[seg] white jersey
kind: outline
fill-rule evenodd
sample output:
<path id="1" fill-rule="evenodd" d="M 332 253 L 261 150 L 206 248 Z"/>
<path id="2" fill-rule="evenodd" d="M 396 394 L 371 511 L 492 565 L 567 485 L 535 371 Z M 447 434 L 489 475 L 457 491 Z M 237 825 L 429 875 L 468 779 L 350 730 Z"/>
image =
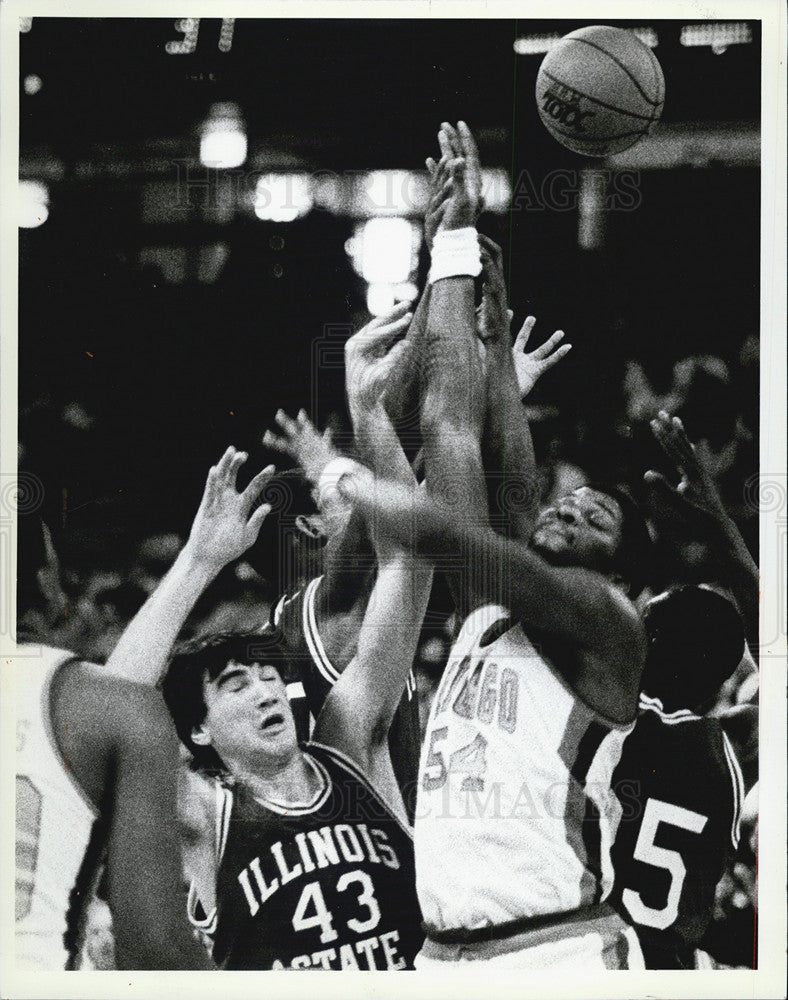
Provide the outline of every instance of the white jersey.
<path id="1" fill-rule="evenodd" d="M 415 827 L 417 889 L 424 920 L 431 929 L 478 928 L 524 918 L 561 913 L 602 902 L 612 889 L 613 873 L 609 855 L 622 810 L 611 790 L 611 777 L 632 724 L 623 726 L 610 722 L 588 707 L 541 657 L 504 607 L 488 605 L 469 615 L 453 649 L 431 708 L 421 760 Z"/>
<path id="2" fill-rule="evenodd" d="M 55 671 L 76 658 L 70 652 L 44 647 L 20 647 L 11 662 L 16 698 L 16 873 L 15 924 L 16 968 L 39 971 L 65 969 L 71 954 L 65 940 L 89 894 L 90 884 L 82 885 L 82 893 L 73 890 L 96 871 L 87 872 L 86 855 L 97 812 L 69 773 L 58 748 L 51 725 L 49 694 Z"/>

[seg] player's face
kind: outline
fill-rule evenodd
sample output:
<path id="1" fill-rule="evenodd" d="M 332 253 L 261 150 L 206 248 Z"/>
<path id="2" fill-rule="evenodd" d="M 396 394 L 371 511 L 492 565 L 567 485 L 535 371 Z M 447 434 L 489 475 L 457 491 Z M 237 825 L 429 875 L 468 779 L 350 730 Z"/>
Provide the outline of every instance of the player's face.
<path id="1" fill-rule="evenodd" d="M 621 540 L 623 516 L 620 506 L 615 499 L 602 492 L 586 487 L 580 487 L 540 513 L 531 540 L 531 547 L 552 564 L 582 567 L 604 571 L 609 565 Z"/>
<path id="2" fill-rule="evenodd" d="M 298 748 L 295 724 L 284 683 L 276 667 L 263 663 L 247 665 L 231 661 L 215 679 L 203 681 L 203 695 L 207 710 L 205 720 L 193 733 L 194 742 L 209 742 L 229 769 L 261 766 L 286 762 Z"/>

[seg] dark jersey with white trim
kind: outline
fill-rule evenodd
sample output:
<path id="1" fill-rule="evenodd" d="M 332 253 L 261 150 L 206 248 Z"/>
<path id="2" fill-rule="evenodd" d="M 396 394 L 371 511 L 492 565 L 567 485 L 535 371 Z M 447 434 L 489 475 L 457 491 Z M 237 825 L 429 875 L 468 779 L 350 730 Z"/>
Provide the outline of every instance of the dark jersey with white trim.
<path id="1" fill-rule="evenodd" d="M 312 803 L 296 809 L 256 798 L 244 785 L 229 791 L 221 838 L 224 842 L 217 883 L 216 910 L 209 919 L 213 932 L 213 958 L 221 968 L 239 970 L 290 969 L 410 969 L 423 937 L 415 888 L 415 870 L 411 832 L 396 819 L 353 762 L 337 751 L 313 742 L 305 747 L 307 760 L 321 778 L 321 787 Z"/>
<path id="2" fill-rule="evenodd" d="M 297 721 L 299 740 L 307 740 L 310 735 L 308 718 L 317 719 L 326 697 L 344 668 L 337 667 L 328 657 L 318 629 L 316 605 L 322 577 L 317 577 L 291 595 L 282 595 L 272 610 L 271 623 L 282 630 L 287 647 L 293 650 L 298 660 L 304 694 L 291 701 Z M 421 739 L 420 734 L 418 701 L 415 678 L 411 670 L 408 676 L 406 687 L 393 719 L 389 733 L 389 747 L 394 771 L 410 820 L 414 815 Z"/>
<path id="3" fill-rule="evenodd" d="M 613 787 L 623 810 L 612 853 L 616 881 L 609 901 L 636 927 L 648 968 L 694 968 L 694 953 L 711 919 L 716 889 L 729 854 L 738 846 L 743 784 L 736 756 L 717 719 L 697 716 L 686 710 L 666 714 L 658 700 L 642 695 L 640 715 L 632 734 L 626 740 L 620 761 L 613 776 Z"/>

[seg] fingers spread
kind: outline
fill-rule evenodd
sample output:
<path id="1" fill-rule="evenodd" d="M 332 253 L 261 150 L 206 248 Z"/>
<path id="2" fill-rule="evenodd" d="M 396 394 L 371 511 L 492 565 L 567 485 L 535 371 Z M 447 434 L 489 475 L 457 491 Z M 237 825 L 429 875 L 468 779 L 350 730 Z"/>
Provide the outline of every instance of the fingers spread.
<path id="1" fill-rule="evenodd" d="M 272 464 L 266 467 L 256 475 L 252 479 L 243 492 L 242 498 L 247 510 L 251 508 L 252 505 L 275 472 L 275 466 Z"/>
<path id="2" fill-rule="evenodd" d="M 514 351 L 524 351 L 536 322 L 536 318 L 532 316 L 527 316 L 515 340 L 513 347 Z"/>
<path id="3" fill-rule="evenodd" d="M 564 336 L 564 332 L 560 330 L 554 333 L 544 344 L 537 348 L 532 352 L 532 356 L 538 360 L 542 360 L 546 358 L 560 342 Z"/>
<path id="4" fill-rule="evenodd" d="M 228 471 L 236 451 L 233 446 L 229 446 L 224 453 L 215 467 L 216 473 L 216 478 L 219 479 L 226 477 Z"/>
<path id="5" fill-rule="evenodd" d="M 280 408 L 275 415 L 275 422 L 281 427 L 284 432 L 290 436 L 295 436 L 298 432 L 298 425 Z"/>
<path id="6" fill-rule="evenodd" d="M 233 458 L 227 473 L 227 481 L 234 486 L 236 482 L 238 472 L 240 468 L 248 458 L 247 452 L 237 452 Z"/>
<path id="7" fill-rule="evenodd" d="M 545 370 L 549 369 L 559 362 L 562 358 L 566 356 L 572 348 L 572 344 L 563 345 L 550 356 L 543 361 L 543 365 Z"/>
<path id="8" fill-rule="evenodd" d="M 285 439 L 276 435 L 271 430 L 266 430 L 261 441 L 266 447 L 283 452 L 289 452 L 289 442 Z"/>

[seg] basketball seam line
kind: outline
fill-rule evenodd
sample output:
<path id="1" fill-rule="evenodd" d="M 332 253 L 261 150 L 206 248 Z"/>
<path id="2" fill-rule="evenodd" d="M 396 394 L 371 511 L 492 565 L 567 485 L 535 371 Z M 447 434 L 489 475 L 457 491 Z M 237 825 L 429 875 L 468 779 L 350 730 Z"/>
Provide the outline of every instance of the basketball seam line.
<path id="1" fill-rule="evenodd" d="M 590 96 L 577 90 L 554 76 L 548 71 L 543 69 L 542 71 L 550 80 L 579 94 L 587 100 L 614 111 L 618 113 L 650 122 L 655 122 L 659 116 L 647 116 L 618 107 Z"/>
<path id="2" fill-rule="evenodd" d="M 664 77 L 659 62 L 651 49 L 652 48 L 646 48 L 651 59 L 655 74 L 655 82 L 657 86 L 657 92 L 659 95 L 659 103 L 660 105 L 664 104 L 665 90 Z"/>
<path id="3" fill-rule="evenodd" d="M 586 136 L 578 135 L 577 133 L 560 129 L 553 124 L 551 127 L 555 132 L 563 136 L 583 141 L 603 143 L 616 140 L 634 135 L 639 135 L 644 136 L 648 130 L 648 125 L 643 129 L 639 129 L 613 135 Z"/>
<path id="4" fill-rule="evenodd" d="M 601 46 L 584 38 L 572 38 L 567 41 L 578 42 L 589 46 L 606 55 L 622 69 L 630 79 L 645 100 L 650 104 L 656 107 L 660 102 L 652 99 L 646 94 L 640 84 L 627 67 L 617 57 Z"/>

